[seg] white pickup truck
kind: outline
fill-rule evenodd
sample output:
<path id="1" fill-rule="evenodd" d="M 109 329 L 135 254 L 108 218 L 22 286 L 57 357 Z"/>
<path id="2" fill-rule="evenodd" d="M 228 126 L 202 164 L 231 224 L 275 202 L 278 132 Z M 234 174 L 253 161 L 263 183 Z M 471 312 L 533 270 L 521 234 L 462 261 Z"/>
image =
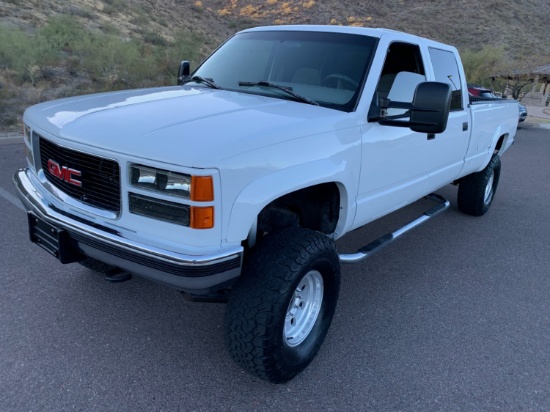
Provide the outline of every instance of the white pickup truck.
<path id="1" fill-rule="evenodd" d="M 328 26 L 278 26 L 248 29 L 233 36 L 190 74 L 188 61 L 180 65 L 177 86 L 89 95 L 39 104 L 25 110 L 24 135 L 28 167 L 15 173 L 14 182 L 28 211 L 30 238 L 64 263 L 78 262 L 105 272 L 109 280 L 121 280 L 133 274 L 177 288 L 196 300 L 228 300 L 224 329 L 228 348 L 235 361 L 252 373 L 271 382 L 286 382 L 305 368 L 318 352 L 333 317 L 339 292 L 340 264 L 360 261 L 448 207 L 450 203 L 432 192 L 451 183 L 458 185 L 458 209 L 472 215 L 483 215 L 492 203 L 500 175 L 500 157 L 513 144 L 518 120 L 517 101 L 470 102 L 460 57 L 454 47 L 391 30 Z M 349 232 L 423 197 L 433 200 L 435 205 L 414 221 L 352 253 L 338 253 L 333 242 Z"/>

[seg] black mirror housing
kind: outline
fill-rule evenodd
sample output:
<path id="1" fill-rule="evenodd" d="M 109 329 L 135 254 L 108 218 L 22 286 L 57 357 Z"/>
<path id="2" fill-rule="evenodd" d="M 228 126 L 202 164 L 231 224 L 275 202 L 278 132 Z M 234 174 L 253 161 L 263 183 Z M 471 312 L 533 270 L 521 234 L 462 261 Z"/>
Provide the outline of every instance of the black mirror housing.
<path id="1" fill-rule="evenodd" d="M 392 108 L 405 109 L 410 112 L 410 117 L 409 121 L 397 120 L 394 118 L 382 118 L 378 120 L 379 124 L 388 126 L 407 127 L 416 132 L 431 134 L 435 134 L 444 132 L 446 128 L 450 110 L 451 98 L 451 89 L 449 84 L 438 82 L 423 82 L 419 83 L 415 91 L 412 103 L 390 101 L 384 98 L 383 105 L 384 108 Z"/>
<path id="2" fill-rule="evenodd" d="M 177 78 L 177 85 L 182 85 L 186 79 L 190 74 L 190 65 L 189 61 L 182 61 L 181 62 L 178 69 Z"/>
<path id="3" fill-rule="evenodd" d="M 444 132 L 446 128 L 450 109 L 451 99 L 451 89 L 448 83 L 434 82 L 423 82 L 418 85 L 414 95 L 413 106 L 411 110 L 410 127 L 413 131 L 422 133 L 435 134 Z"/>

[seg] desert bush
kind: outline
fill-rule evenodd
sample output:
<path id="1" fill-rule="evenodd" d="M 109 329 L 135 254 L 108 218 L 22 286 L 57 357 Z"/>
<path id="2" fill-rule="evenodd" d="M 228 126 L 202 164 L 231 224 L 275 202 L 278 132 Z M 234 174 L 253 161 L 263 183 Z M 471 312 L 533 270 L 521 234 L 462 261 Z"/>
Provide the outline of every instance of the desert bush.
<path id="1" fill-rule="evenodd" d="M 92 19 L 96 18 L 93 10 L 90 6 L 86 6 L 70 5 L 68 9 L 68 11 L 72 16 L 76 16 L 92 20 Z"/>
<path id="2" fill-rule="evenodd" d="M 124 0 L 103 0 L 104 5 L 103 12 L 106 14 L 111 15 L 122 12 L 128 8 L 128 3 Z"/>
<path id="3" fill-rule="evenodd" d="M 141 38 L 128 39 L 120 36 L 116 30 L 104 30 L 100 32 L 85 28 L 69 16 L 61 16 L 52 19 L 44 26 L 34 32 L 26 32 L 16 27 L 0 24 L 0 74 L 4 85 L 8 82 L 14 87 L 9 89 L 0 85 L 0 127 L 9 126 L 16 122 L 14 113 L 20 113 L 25 106 L 43 100 L 85 93 L 131 88 L 145 87 L 175 84 L 177 67 L 181 60 L 186 59 L 194 66 L 200 61 L 204 39 L 198 35 L 182 31 L 175 33 L 171 42 L 153 33 L 147 33 Z"/>
<path id="4" fill-rule="evenodd" d="M 43 43 L 45 47 L 44 52 L 48 54 L 44 57 L 58 58 L 60 53 L 64 52 L 69 53 L 76 52 L 86 47 L 92 34 L 88 31 L 72 17 L 67 15 L 62 15 L 50 19 L 46 25 L 38 31 L 37 36 Z"/>
<path id="5" fill-rule="evenodd" d="M 158 49 L 157 57 L 161 68 L 163 71 L 163 75 L 168 76 L 167 83 L 174 81 L 175 72 L 180 61 L 183 60 L 190 60 L 192 67 L 200 62 L 202 55 L 201 48 L 205 41 L 201 35 L 184 31 L 179 31 L 174 34 L 174 39 L 170 46 L 163 49 Z"/>
<path id="6" fill-rule="evenodd" d="M 499 73 L 503 68 L 505 64 L 505 53 L 503 47 L 485 46 L 479 50 L 473 50 L 469 49 L 465 50 L 460 53 L 468 83 L 472 83 L 489 86 L 491 82 L 491 77 Z"/>
<path id="7" fill-rule="evenodd" d="M 14 74 L 14 80 L 19 83 L 30 80 L 32 80 L 32 68 L 36 65 L 39 60 L 39 56 L 41 47 L 38 43 L 34 41 L 33 37 L 22 30 L 5 25 L 0 25 L 0 64 L 2 69 L 7 70 Z"/>
<path id="8" fill-rule="evenodd" d="M 156 77 L 155 61 L 144 50 L 143 44 L 136 40 L 125 41 L 113 36 L 102 36 L 93 38 L 83 56 L 81 69 L 89 74 L 96 83 L 97 81 L 99 90 L 108 90 L 137 87 L 142 83 L 146 84 Z"/>
<path id="9" fill-rule="evenodd" d="M 142 39 L 147 43 L 154 44 L 152 45 L 158 46 L 162 46 L 164 47 L 169 45 L 170 43 L 160 34 L 154 31 L 147 30 L 143 30 L 141 36 L 142 34 Z"/>
<path id="10" fill-rule="evenodd" d="M 199 58 L 203 40 L 200 36 L 185 32 L 175 33 L 172 43 L 153 32 L 144 32 L 143 38 L 124 39 L 112 31 L 94 32 L 85 28 L 69 16 L 61 16 L 52 19 L 42 28 L 32 34 L 4 25 L 0 25 L 0 69 L 8 69 L 15 73 L 17 80 L 20 84 L 27 82 L 34 84 L 37 78 L 36 74 L 41 67 L 63 67 L 73 76 L 85 74 L 90 76 L 97 85 L 98 90 L 118 89 L 124 87 L 139 87 L 145 85 L 173 84 L 178 63 L 182 59 L 190 60 L 196 63 Z"/>

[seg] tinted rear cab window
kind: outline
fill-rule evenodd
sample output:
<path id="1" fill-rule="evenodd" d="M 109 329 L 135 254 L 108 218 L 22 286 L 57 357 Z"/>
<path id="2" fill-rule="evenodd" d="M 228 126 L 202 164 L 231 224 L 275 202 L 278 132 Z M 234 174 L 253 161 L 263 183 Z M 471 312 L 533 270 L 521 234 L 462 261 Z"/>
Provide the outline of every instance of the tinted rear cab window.
<path id="1" fill-rule="evenodd" d="M 463 110 L 462 93 L 462 83 L 458 66 L 454 52 L 433 48 L 429 48 L 430 57 L 434 71 L 435 81 L 446 83 L 450 85 L 452 91 L 451 106 L 451 110 Z"/>

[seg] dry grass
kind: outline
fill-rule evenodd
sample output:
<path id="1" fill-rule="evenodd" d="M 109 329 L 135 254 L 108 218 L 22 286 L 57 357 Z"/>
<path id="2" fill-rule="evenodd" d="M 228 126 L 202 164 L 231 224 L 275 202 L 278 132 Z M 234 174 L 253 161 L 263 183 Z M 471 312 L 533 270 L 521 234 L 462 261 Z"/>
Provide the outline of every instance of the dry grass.
<path id="1" fill-rule="evenodd" d="M 44 24 L 49 17 L 61 14 L 70 14 L 83 25 L 99 29 L 112 25 L 126 37 L 142 36 L 143 32 L 156 33 L 169 41 L 175 28 L 197 32 L 209 40 L 208 49 L 231 34 L 243 19 L 253 24 L 295 23 L 302 24 L 337 24 L 382 27 L 410 32 L 456 45 L 462 49 L 480 49 L 483 45 L 502 46 L 510 57 L 548 60 L 550 56 L 550 38 L 547 31 L 550 24 L 550 2 L 537 0 L 448 0 L 444 1 L 422 0 L 409 1 L 403 0 L 374 0 L 358 2 L 354 0 L 327 0 L 323 1 L 305 0 L 217 0 L 202 1 L 188 0 L 61 0 L 10 0 L 2 2 L 0 9 L 0 20 L 25 28 L 32 29 Z"/>

